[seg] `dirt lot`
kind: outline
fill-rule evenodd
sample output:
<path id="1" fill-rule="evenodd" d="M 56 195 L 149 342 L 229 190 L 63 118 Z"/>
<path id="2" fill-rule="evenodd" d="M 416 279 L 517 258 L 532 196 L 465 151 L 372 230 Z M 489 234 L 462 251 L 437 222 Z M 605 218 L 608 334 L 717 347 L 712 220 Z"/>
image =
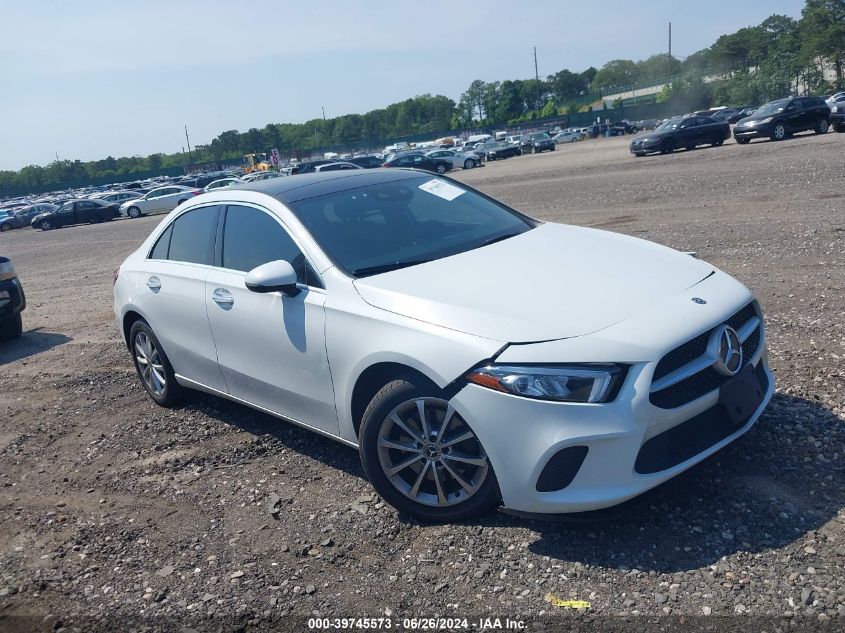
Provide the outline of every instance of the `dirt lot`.
<path id="1" fill-rule="evenodd" d="M 646 616 L 699 616 L 687 620 L 743 627 L 763 616 L 832 626 L 845 615 L 845 187 L 842 178 L 845 134 L 805 135 L 780 143 L 758 142 L 636 159 L 627 154 L 626 139 L 600 139 L 560 147 L 554 153 L 510 159 L 454 176 L 541 219 L 588 225 L 635 235 L 699 255 L 741 279 L 756 292 L 767 314 L 769 349 L 778 389 L 768 410 L 750 434 L 681 478 L 615 511 L 585 520 L 539 523 L 495 513 L 471 524 L 430 527 L 403 519 L 371 493 L 354 451 L 241 406 L 200 394 L 176 411 L 158 408 L 144 395 L 112 322 L 112 272 L 161 218 L 76 227 L 44 233 L 24 229 L 0 236 L 0 252 L 13 260 L 28 295 L 24 338 L 0 348 L 0 629 L 86 628 L 93 622 L 146 620 L 162 627 L 188 622 L 194 630 L 229 629 L 263 622 L 290 623 L 284 616 L 542 616 L 534 631 L 549 625 L 552 614 L 573 623 L 594 617 L 627 616 L 644 628 Z M 547 594 L 591 602 L 589 612 L 565 612 L 544 600 Z M 267 512 L 271 492 L 283 500 L 278 521 Z"/>

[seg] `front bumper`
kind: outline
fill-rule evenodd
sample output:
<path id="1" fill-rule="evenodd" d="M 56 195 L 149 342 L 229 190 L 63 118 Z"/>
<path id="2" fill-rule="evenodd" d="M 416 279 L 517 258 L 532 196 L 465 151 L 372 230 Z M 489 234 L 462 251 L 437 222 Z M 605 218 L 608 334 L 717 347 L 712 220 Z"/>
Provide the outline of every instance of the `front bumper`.
<path id="1" fill-rule="evenodd" d="M 757 409 L 738 425 L 724 425 L 718 388 L 675 408 L 659 408 L 650 401 L 652 379 L 659 360 L 671 350 L 719 324 L 753 299 L 745 287 L 720 272 L 669 302 L 660 302 L 649 314 L 624 321 L 592 335 L 537 344 L 510 346 L 496 361 L 511 364 L 545 362 L 606 362 L 613 357 L 630 365 L 627 378 L 615 401 L 605 404 L 573 404 L 524 399 L 469 383 L 450 401 L 478 435 L 496 473 L 504 505 L 511 510 L 530 513 L 564 513 L 596 510 L 621 503 L 666 481 L 708 457 L 750 430 L 775 392 L 774 378 L 768 365 L 762 321 L 759 342 L 750 360 L 766 393 Z M 541 478 L 550 463 L 574 470 L 565 486 L 553 489 Z M 559 462 L 557 455 L 567 448 L 576 463 Z M 708 295 L 708 307 L 698 306 L 689 299 Z M 676 315 L 668 321 L 665 314 Z"/>
<path id="2" fill-rule="evenodd" d="M 651 140 L 647 141 L 644 139 L 635 139 L 630 143 L 629 148 L 630 152 L 634 154 L 641 154 L 661 151 L 660 150 L 660 140 Z"/>
<path id="3" fill-rule="evenodd" d="M 735 139 L 769 138 L 771 135 L 771 124 L 760 124 L 753 127 L 735 127 L 733 133 Z"/>

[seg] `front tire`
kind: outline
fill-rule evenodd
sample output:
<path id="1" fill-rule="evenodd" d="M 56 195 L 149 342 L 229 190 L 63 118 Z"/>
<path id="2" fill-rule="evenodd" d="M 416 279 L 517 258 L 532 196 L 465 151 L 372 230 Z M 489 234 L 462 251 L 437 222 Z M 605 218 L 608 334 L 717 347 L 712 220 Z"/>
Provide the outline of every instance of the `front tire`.
<path id="1" fill-rule="evenodd" d="M 177 383 L 173 369 L 160 343 L 150 327 L 144 320 L 139 319 L 133 325 L 130 331 L 129 341 L 135 367 L 144 389 L 155 403 L 164 407 L 171 407 L 177 405 L 184 397 L 184 388 Z"/>
<path id="2" fill-rule="evenodd" d="M 50 222 L 46 220 L 43 220 L 39 222 L 38 227 L 43 231 L 47 231 L 52 229 L 52 226 Z"/>
<path id="3" fill-rule="evenodd" d="M 440 164 L 442 165 L 437 165 L 436 170 L 437 173 L 441 175 L 443 174 L 447 171 L 445 165 Z"/>
<path id="4" fill-rule="evenodd" d="M 662 154 L 669 154 L 673 153 L 675 148 L 675 142 L 671 139 L 667 139 L 661 144 L 661 148 L 660 150 Z"/>
<path id="5" fill-rule="evenodd" d="M 736 138 L 736 142 L 739 144 L 744 145 L 750 143 L 751 138 Z"/>
<path id="6" fill-rule="evenodd" d="M 471 169 L 476 167 L 476 164 L 474 160 L 470 159 L 466 159 L 463 165 L 464 169 Z"/>
<path id="7" fill-rule="evenodd" d="M 135 219 L 136 219 L 141 217 L 141 212 L 140 208 L 133 206 L 128 209 L 127 212 L 128 217 Z"/>
<path id="8" fill-rule="evenodd" d="M 8 224 L 4 224 L 0 225 L 0 232 L 6 232 L 10 230 L 11 230 L 12 227 Z"/>
<path id="9" fill-rule="evenodd" d="M 412 379 L 399 379 L 386 384 L 374 397 L 364 413 L 360 431 L 360 454 L 364 470 L 377 493 L 400 512 L 426 522 L 454 522 L 476 517 L 489 511 L 499 503 L 499 493 L 495 475 L 480 441 L 464 420 L 452 407 L 436 386 Z"/>
<path id="10" fill-rule="evenodd" d="M 20 311 L 12 317 L 0 321 L 0 340 L 5 341 L 14 339 L 20 337 L 22 333 L 22 317 Z"/>
<path id="11" fill-rule="evenodd" d="M 780 141 L 785 139 L 787 135 L 786 128 L 784 124 L 779 122 L 774 125 L 772 129 L 771 136 L 771 140 L 776 141 Z"/>

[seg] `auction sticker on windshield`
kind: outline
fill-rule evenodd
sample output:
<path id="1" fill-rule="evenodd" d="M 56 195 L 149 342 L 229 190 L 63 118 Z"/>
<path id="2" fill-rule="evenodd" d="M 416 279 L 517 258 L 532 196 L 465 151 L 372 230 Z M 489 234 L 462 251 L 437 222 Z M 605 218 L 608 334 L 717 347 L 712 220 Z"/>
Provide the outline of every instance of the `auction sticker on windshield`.
<path id="1" fill-rule="evenodd" d="M 419 189 L 430 193 L 451 202 L 466 191 L 445 181 L 437 179 L 433 179 L 419 186 Z"/>

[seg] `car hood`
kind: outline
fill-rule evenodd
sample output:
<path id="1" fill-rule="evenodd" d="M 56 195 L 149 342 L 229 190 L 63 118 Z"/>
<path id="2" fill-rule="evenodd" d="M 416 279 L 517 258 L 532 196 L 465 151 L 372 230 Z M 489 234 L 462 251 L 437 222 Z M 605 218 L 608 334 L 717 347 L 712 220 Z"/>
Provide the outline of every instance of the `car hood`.
<path id="1" fill-rule="evenodd" d="M 702 261 L 660 245 L 620 234 L 587 228 L 548 223 L 513 238 L 432 262 L 355 280 L 354 284 L 362 298 L 372 306 L 443 327 L 503 342 L 533 342 L 580 336 L 603 329 L 628 318 L 663 298 L 680 292 L 696 284 L 713 272 L 713 268 Z"/>
<path id="2" fill-rule="evenodd" d="M 47 219 L 53 217 L 55 214 L 55 212 L 51 211 L 49 212 L 44 212 L 36 215 L 31 218 L 30 222 L 32 223 L 38 220 Z"/>
<path id="3" fill-rule="evenodd" d="M 753 114 L 749 116 L 745 117 L 741 119 L 737 122 L 739 124 L 752 121 L 759 121 L 777 116 L 783 112 L 777 112 L 769 114 L 761 115 L 755 115 Z"/>

